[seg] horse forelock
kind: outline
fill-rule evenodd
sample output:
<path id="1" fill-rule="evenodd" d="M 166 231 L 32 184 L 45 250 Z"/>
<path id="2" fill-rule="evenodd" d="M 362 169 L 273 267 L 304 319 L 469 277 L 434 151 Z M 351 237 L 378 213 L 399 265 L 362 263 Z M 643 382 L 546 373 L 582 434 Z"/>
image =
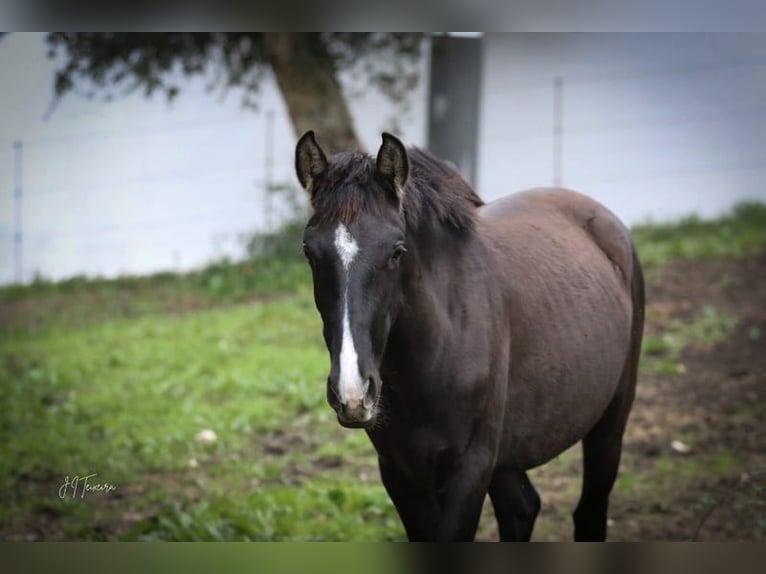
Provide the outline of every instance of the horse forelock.
<path id="1" fill-rule="evenodd" d="M 314 217 L 321 222 L 350 224 L 360 213 L 369 212 L 376 214 L 381 214 L 386 201 L 384 193 L 374 181 L 374 158 L 358 152 L 336 154 L 330 160 L 329 167 L 314 191 L 312 198 L 312 206 L 314 210 Z"/>

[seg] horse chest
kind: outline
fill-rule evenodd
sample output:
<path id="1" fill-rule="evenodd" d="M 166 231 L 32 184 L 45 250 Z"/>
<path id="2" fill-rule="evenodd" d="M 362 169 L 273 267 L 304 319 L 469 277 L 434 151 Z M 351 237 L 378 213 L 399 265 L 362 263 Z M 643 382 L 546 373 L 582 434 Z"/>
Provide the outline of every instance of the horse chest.
<path id="1" fill-rule="evenodd" d="M 434 429 L 421 427 L 409 431 L 405 434 L 387 432 L 385 436 L 375 436 L 374 432 L 370 433 L 370 437 L 380 457 L 392 464 L 412 483 L 426 489 L 439 489 L 454 464 L 456 450 L 447 444 L 442 435 Z"/>

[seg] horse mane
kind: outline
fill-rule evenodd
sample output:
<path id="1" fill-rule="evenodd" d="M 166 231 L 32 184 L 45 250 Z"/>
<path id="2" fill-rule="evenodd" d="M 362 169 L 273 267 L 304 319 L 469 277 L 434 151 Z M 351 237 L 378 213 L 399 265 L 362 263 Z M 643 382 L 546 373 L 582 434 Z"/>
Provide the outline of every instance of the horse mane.
<path id="1" fill-rule="evenodd" d="M 441 226 L 460 231 L 473 229 L 478 207 L 484 204 L 469 183 L 448 163 L 419 148 L 411 147 L 408 151 L 410 174 L 404 189 L 402 210 L 408 229 L 417 230 Z M 383 208 L 391 204 L 390 193 L 375 181 L 375 157 L 358 152 L 346 152 L 334 155 L 330 160 L 328 169 L 317 184 L 312 200 L 316 219 L 325 222 L 339 221 L 348 224 L 361 212 L 382 213 Z"/>

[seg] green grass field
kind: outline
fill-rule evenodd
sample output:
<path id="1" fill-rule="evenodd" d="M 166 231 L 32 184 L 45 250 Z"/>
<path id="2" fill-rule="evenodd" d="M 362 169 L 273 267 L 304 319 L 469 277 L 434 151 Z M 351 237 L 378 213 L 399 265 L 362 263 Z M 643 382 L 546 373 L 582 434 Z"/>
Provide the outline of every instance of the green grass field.
<path id="1" fill-rule="evenodd" d="M 151 314 L 59 329 L 52 317 L 49 331 L 3 337 L 1 348 L 3 389 L 0 407 L 5 454 L 0 461 L 0 488 L 3 498 L 1 521 L 4 527 L 42 511 L 58 518 L 62 538 L 103 538 L 112 534 L 93 527 L 99 523 L 131 527 L 119 537 L 127 539 L 247 539 L 358 538 L 371 540 L 401 536 L 400 530 L 381 486 L 364 480 L 350 480 L 375 464 L 364 434 L 341 430 L 323 401 L 327 362 L 321 327 L 307 287 L 294 294 L 265 303 L 239 304 L 182 314 Z M 99 473 L 92 480 L 118 485 L 117 492 L 101 495 L 102 503 L 120 496 L 120 489 L 139 490 L 128 518 L 122 505 L 94 504 L 92 499 L 57 498 L 57 490 L 66 475 L 84 475 Z M 214 443 L 200 443 L 194 436 L 208 428 L 218 435 Z M 311 478 L 303 488 L 296 488 L 295 476 Z"/>
<path id="2" fill-rule="evenodd" d="M 766 205 L 748 201 L 737 206 L 727 215 L 715 220 L 702 220 L 695 216 L 686 217 L 680 221 L 671 223 L 636 225 L 631 231 L 643 264 L 648 267 L 680 259 L 698 259 L 712 257 L 740 257 L 755 253 L 766 245 Z"/>
<path id="3" fill-rule="evenodd" d="M 376 457 L 364 433 L 340 428 L 324 399 L 328 362 L 306 268 L 301 261 L 217 265 L 192 275 L 55 283 L 40 281 L 31 286 L 0 289 L 0 440 L 4 446 L 0 464 L 0 528 L 4 538 L 167 540 L 400 540 L 405 535 L 393 508 L 376 475 Z M 649 268 L 679 257 L 740 256 L 766 246 L 766 206 L 749 205 L 716 222 L 685 221 L 679 225 L 637 227 L 636 240 Z M 701 326 L 681 327 L 647 341 L 647 369 L 669 369 L 653 357 L 673 362 L 686 339 L 712 328 L 714 337 L 725 336 L 733 321 L 712 312 Z M 58 496 L 65 477 L 93 475 L 88 482 L 116 485 L 114 492 Z M 198 441 L 198 432 L 214 430 L 216 441 Z"/>

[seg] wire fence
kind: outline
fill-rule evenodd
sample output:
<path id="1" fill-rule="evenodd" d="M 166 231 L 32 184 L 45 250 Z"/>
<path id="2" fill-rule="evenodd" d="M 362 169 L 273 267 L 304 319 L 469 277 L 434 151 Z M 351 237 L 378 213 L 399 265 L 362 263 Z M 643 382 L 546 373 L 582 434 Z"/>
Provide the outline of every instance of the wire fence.
<path id="1" fill-rule="evenodd" d="M 552 50 L 538 60 L 516 55 L 523 52 L 523 44 L 516 43 L 509 52 L 494 51 L 496 61 L 508 56 L 512 61 L 506 74 L 489 74 L 481 141 L 479 189 L 488 200 L 517 189 L 553 184 L 578 189 L 606 203 L 628 223 L 679 217 L 693 212 L 708 217 L 721 213 L 737 202 L 751 198 L 766 202 L 766 189 L 761 182 L 766 173 L 766 61 L 762 56 L 693 64 L 657 62 L 655 67 L 616 68 L 617 59 L 603 59 L 615 65 L 614 70 L 596 73 L 574 72 L 575 66 L 559 69 Z M 714 61 L 719 56 L 708 50 L 707 57 Z M 501 122 L 497 110 L 507 110 Z M 551 72 L 560 74 L 559 84 Z"/>
<path id="2" fill-rule="evenodd" d="M 11 141 L 0 141 L 0 283 L 29 281 L 37 274 L 58 279 L 76 274 L 109 275 L 193 268 L 216 256 L 242 257 L 241 234 L 274 228 L 290 216 L 290 202 L 282 201 L 268 190 L 281 183 L 295 186 L 292 159 L 294 139 L 287 114 L 269 109 L 243 121 L 244 116 L 184 122 L 158 127 L 140 127 L 25 138 L 20 149 Z M 493 139 L 485 133 L 479 144 L 478 156 L 506 156 L 511 159 L 496 167 L 480 160 L 480 184 L 500 172 L 525 169 L 542 184 L 550 176 L 567 186 L 574 177 L 569 168 L 574 161 L 583 166 L 579 178 L 597 184 L 620 184 L 735 174 L 753 181 L 766 166 L 766 138 L 759 137 L 766 127 L 766 107 L 758 98 L 766 85 L 766 62 L 753 60 L 705 66 L 562 77 L 558 96 L 552 76 L 498 91 L 492 100 L 544 93 L 550 104 L 537 105 L 520 128 L 509 129 Z M 622 155 L 633 154 L 639 160 L 657 151 L 648 149 L 659 133 L 709 134 L 711 145 L 717 145 L 713 135 L 720 126 L 728 135 L 747 130 L 743 147 L 694 161 L 621 164 L 609 170 L 576 147 L 588 138 L 629 142 Z M 612 92 L 629 93 L 651 79 L 659 89 L 687 81 L 703 87 L 710 77 L 736 73 L 745 86 L 752 79 L 754 94 L 736 94 L 722 106 L 644 106 L 640 111 L 600 110 L 586 101 L 592 95 L 607 96 Z M 530 163 L 514 153 L 537 140 L 542 143 Z M 630 149 L 630 143 L 638 132 L 644 134 L 643 149 Z M 597 166 L 589 175 L 587 165 Z M 486 108 L 484 116 L 496 112 Z"/>
<path id="3" fill-rule="evenodd" d="M 6 142 L 0 178 L 0 282 L 27 282 L 37 275 L 58 278 L 76 274 L 113 275 L 198 267 L 214 257 L 241 257 L 244 253 L 242 236 L 250 232 L 270 230 L 290 216 L 288 204 L 269 190 L 291 183 L 293 177 L 292 152 L 293 138 L 285 115 L 271 111 L 252 115 L 252 121 L 206 121 L 124 131 L 107 130 Z M 169 142 L 178 149 L 169 153 L 164 146 Z"/>

